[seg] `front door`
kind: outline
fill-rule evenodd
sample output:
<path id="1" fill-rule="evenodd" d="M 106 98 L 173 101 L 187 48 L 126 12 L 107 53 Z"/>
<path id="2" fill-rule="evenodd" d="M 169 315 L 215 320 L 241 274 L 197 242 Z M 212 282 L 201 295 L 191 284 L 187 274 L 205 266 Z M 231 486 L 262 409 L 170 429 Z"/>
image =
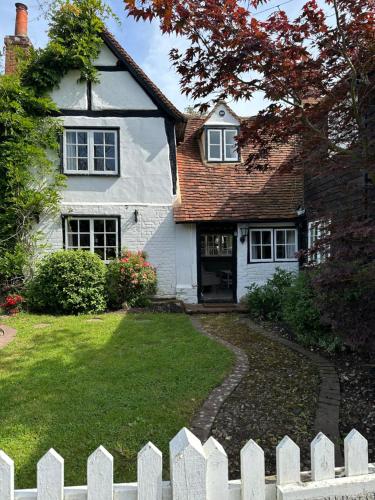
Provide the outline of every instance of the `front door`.
<path id="1" fill-rule="evenodd" d="M 212 225 L 202 224 L 198 229 L 198 300 L 205 303 L 214 302 L 236 302 L 236 246 L 235 227 L 232 225 Z"/>

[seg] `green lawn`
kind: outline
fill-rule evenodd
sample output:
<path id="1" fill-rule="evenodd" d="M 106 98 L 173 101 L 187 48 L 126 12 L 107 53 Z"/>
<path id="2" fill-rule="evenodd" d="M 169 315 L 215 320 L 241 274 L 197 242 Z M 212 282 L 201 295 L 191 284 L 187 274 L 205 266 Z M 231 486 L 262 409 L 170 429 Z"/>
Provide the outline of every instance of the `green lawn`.
<path id="1" fill-rule="evenodd" d="M 233 359 L 229 351 L 196 332 L 184 314 L 124 314 L 113 313 L 98 316 L 103 321 L 93 321 L 91 316 L 61 317 L 22 314 L 5 322 L 18 330 L 14 341 L 0 351 L 0 446 L 15 462 L 17 488 L 36 487 L 36 463 L 50 447 L 54 447 L 65 459 L 65 480 L 67 485 L 86 484 L 86 458 L 102 443 L 115 457 L 115 482 L 134 481 L 137 452 L 149 439 L 167 455 L 168 442 L 182 426 L 186 426 L 197 408 L 212 388 L 218 384 L 230 369 Z"/>

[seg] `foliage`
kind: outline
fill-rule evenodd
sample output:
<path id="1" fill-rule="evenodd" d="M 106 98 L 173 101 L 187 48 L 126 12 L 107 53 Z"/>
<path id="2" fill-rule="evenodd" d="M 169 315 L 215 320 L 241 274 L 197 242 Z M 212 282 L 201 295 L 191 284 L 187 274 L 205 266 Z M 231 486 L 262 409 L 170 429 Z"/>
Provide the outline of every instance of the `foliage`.
<path id="1" fill-rule="evenodd" d="M 27 293 L 28 304 L 31 310 L 59 314 L 72 314 L 95 313 L 103 311 L 106 307 L 105 292 L 105 282 L 106 268 L 104 262 L 95 254 L 81 250 L 61 250 L 46 256 L 41 262 L 37 269 L 35 277 L 29 282 Z"/>
<path id="2" fill-rule="evenodd" d="M 313 277 L 312 283 L 315 291 L 316 301 L 322 319 L 332 327 L 333 332 L 347 344 L 354 348 L 375 350 L 375 336 L 374 332 L 375 316 L 375 261 L 358 259 L 354 261 L 336 260 L 327 262 L 320 266 L 319 272 Z"/>
<path id="3" fill-rule="evenodd" d="M 172 322 L 170 314 L 105 314 L 98 316 L 47 316 L 22 313 L 16 317 L 7 319 L 7 324 L 17 330 L 17 339 L 0 352 L 0 438 L 1 446 L 17 465 L 15 472 L 17 488 L 35 488 L 35 463 L 51 445 L 65 458 L 65 484 L 86 484 L 86 459 L 101 442 L 114 457 L 114 479 L 116 483 L 136 480 L 136 455 L 147 441 L 152 440 L 167 456 L 169 440 L 183 427 L 187 425 L 211 390 L 218 385 L 231 367 L 233 356 L 227 349 L 197 332 L 185 314 L 174 314 Z"/>
<path id="4" fill-rule="evenodd" d="M 251 316 L 261 319 L 276 320 L 280 320 L 282 312 L 282 302 L 286 289 L 291 285 L 293 277 L 293 273 L 279 268 L 277 268 L 273 276 L 263 285 L 252 284 L 248 287 L 249 291 L 246 296 L 246 299 L 249 310 Z"/>
<path id="5" fill-rule="evenodd" d="M 16 294 L 7 295 L 4 301 L 0 306 L 5 312 L 5 313 L 10 315 L 14 315 L 18 313 L 22 310 L 22 303 L 24 302 L 24 298 L 20 295 Z"/>
<path id="6" fill-rule="evenodd" d="M 11 278 L 22 276 L 29 273 L 30 263 L 33 257 L 39 235 L 33 230 L 37 222 L 42 218 L 56 213 L 60 198 L 59 192 L 64 183 L 64 178 L 58 173 L 55 162 L 51 160 L 51 156 L 58 151 L 58 135 L 60 131 L 60 123 L 55 119 L 51 118 L 51 114 L 56 110 L 54 103 L 48 97 L 37 97 L 33 90 L 23 87 L 16 75 L 1 75 L 0 80 L 0 190 L 1 194 L 0 205 L 0 279 L 2 283 Z"/>
<path id="7" fill-rule="evenodd" d="M 121 258 L 117 261 L 113 261 L 109 263 L 107 271 L 107 289 L 109 304 L 112 308 L 120 308 L 124 302 L 129 306 L 136 306 L 141 307 L 146 305 L 150 297 L 156 293 L 157 283 L 157 277 L 155 268 L 146 260 L 146 254 L 143 252 L 133 252 L 125 250 Z"/>
<path id="8" fill-rule="evenodd" d="M 104 29 L 104 20 L 110 17 L 114 17 L 112 10 L 101 0 L 57 0 L 51 4 L 48 14 L 49 19 L 48 44 L 44 49 L 35 49 L 30 51 L 30 57 L 22 72 L 22 80 L 23 84 L 34 89 L 41 95 L 59 84 L 63 76 L 71 69 L 77 69 L 80 73 L 80 81 L 98 81 L 97 72 L 93 63 L 98 56 L 103 42 L 101 36 Z"/>
<path id="9" fill-rule="evenodd" d="M 323 325 L 321 321 L 321 315 L 317 305 L 317 297 L 315 291 L 312 286 L 310 272 L 304 271 L 298 274 L 293 280 L 290 287 L 286 288 L 282 303 L 282 319 L 290 326 L 297 341 L 303 345 L 318 347 L 331 351 L 338 347 L 340 343 L 339 339 L 333 334 L 329 325 Z"/>

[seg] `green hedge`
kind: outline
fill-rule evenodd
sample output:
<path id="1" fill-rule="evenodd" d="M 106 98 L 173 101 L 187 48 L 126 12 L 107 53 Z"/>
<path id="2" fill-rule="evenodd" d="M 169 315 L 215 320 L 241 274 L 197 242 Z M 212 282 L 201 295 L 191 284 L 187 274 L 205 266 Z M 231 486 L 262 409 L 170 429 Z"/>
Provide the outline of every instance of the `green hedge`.
<path id="1" fill-rule="evenodd" d="M 106 307 L 105 289 L 106 277 L 106 266 L 98 255 L 82 250 L 61 250 L 48 255 L 40 262 L 35 276 L 30 282 L 27 289 L 27 295 L 28 305 L 31 310 L 55 314 L 71 314 L 94 313 L 102 312 Z"/>

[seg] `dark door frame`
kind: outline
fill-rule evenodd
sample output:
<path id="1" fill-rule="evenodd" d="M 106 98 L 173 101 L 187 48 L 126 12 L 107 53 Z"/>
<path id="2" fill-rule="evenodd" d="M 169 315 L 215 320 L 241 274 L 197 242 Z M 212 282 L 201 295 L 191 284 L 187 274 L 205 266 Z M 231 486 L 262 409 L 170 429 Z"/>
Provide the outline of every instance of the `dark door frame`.
<path id="1" fill-rule="evenodd" d="M 198 282 L 197 293 L 198 303 L 203 303 L 201 294 L 202 290 L 201 261 L 201 245 L 200 241 L 202 233 L 212 232 L 232 234 L 233 238 L 232 255 L 232 272 L 233 302 L 237 304 L 237 224 L 231 223 L 211 222 L 213 223 L 198 223 L 196 226 L 196 237 L 197 259 L 197 284 Z"/>

